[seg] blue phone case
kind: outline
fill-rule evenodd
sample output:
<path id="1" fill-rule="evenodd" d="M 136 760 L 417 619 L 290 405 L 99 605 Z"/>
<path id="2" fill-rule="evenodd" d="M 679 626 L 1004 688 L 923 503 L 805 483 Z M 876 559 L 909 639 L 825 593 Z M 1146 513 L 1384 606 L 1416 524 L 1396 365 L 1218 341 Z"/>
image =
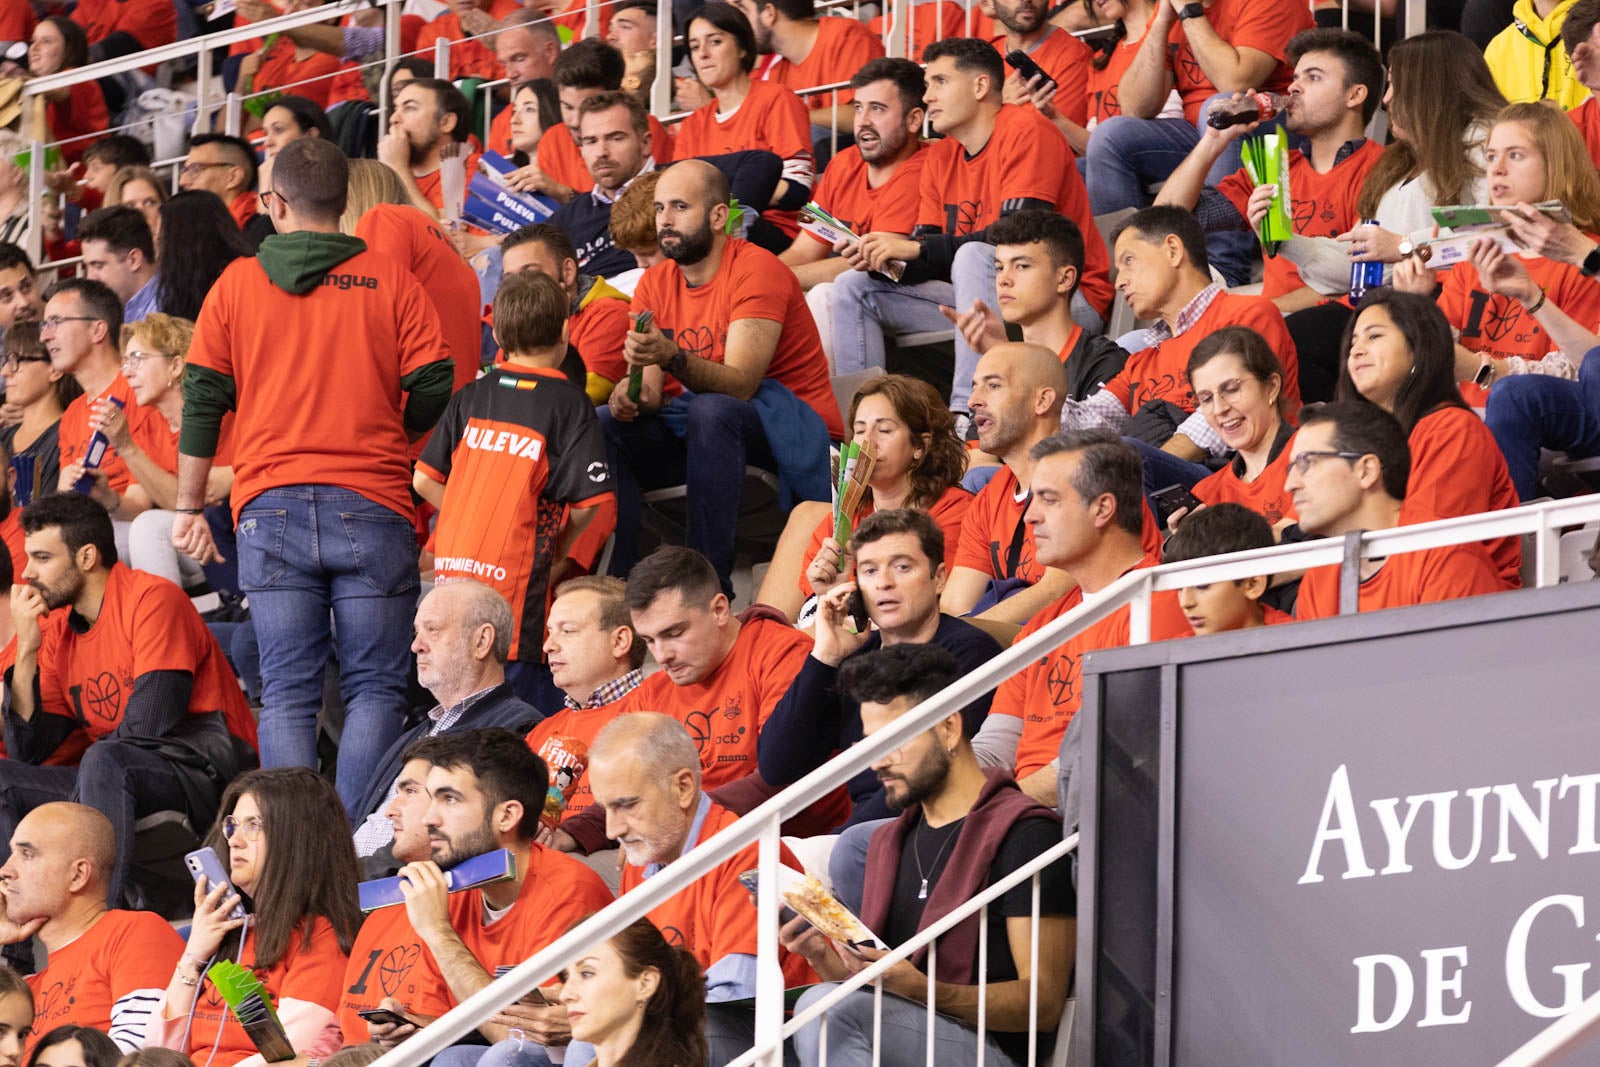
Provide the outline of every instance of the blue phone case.
<path id="1" fill-rule="evenodd" d="M 515 855 L 508 850 L 500 849 L 467 859 L 445 873 L 449 892 L 456 892 L 514 878 L 516 874 Z M 363 882 L 358 887 L 359 908 L 365 913 L 379 908 L 405 903 L 400 888 L 401 878 L 396 876 Z"/>

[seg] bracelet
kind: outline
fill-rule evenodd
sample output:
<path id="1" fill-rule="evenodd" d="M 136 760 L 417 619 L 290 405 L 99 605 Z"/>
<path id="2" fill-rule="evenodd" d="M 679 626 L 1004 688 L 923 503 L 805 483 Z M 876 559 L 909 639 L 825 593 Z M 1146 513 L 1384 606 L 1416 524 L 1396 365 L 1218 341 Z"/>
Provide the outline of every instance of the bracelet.
<path id="1" fill-rule="evenodd" d="M 1547 293 L 1545 289 L 1541 287 L 1539 297 L 1533 304 L 1526 307 L 1526 312 L 1531 315 L 1536 314 L 1545 304 L 1547 300 Z"/>
<path id="2" fill-rule="evenodd" d="M 174 513 L 182 515 L 199 515 L 203 514 L 203 509 L 199 508 L 174 508 Z"/>

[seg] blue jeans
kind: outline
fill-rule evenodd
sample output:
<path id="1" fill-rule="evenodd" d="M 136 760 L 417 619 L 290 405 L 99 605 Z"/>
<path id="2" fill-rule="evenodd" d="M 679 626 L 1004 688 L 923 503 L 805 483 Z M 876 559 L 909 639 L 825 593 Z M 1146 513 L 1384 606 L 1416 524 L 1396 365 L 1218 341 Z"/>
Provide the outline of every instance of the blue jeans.
<path id="1" fill-rule="evenodd" d="M 1180 119 L 1140 119 L 1124 115 L 1108 119 L 1096 125 L 1088 145 L 1086 182 L 1093 211 L 1098 215 L 1147 206 L 1153 201 L 1145 189 L 1152 183 L 1168 178 L 1200 141 L 1199 126 Z M 1207 234 L 1206 244 L 1211 264 L 1219 270 L 1231 287 L 1249 282 L 1256 239 L 1251 232 L 1232 231 Z M 1206 185 L 1214 186 L 1241 168 L 1240 141 L 1234 141 L 1207 173 Z M 1231 94 L 1218 94 L 1205 101 L 1198 122 L 1203 123 L 1207 112 L 1216 100 L 1229 98 Z M 1281 117 L 1257 131 L 1262 134 L 1281 121 Z"/>
<path id="2" fill-rule="evenodd" d="M 1591 349 L 1584 357 L 1577 382 L 1535 375 L 1512 376 L 1495 383 L 1489 394 L 1485 419 L 1507 461 L 1509 472 L 1522 501 L 1538 497 L 1538 467 L 1541 447 L 1564 452 L 1574 459 L 1600 455 L 1600 348 Z"/>
<path id="3" fill-rule="evenodd" d="M 317 766 L 317 720 L 322 704 L 323 677 L 330 653 L 337 654 L 346 719 L 340 747 L 336 788 L 348 811 L 354 812 L 382 755 L 401 732 L 405 713 L 411 624 L 418 593 L 417 549 L 412 524 L 405 517 L 350 490 L 332 486 L 302 485 L 265 491 L 243 507 L 238 526 L 240 585 L 249 596 L 253 625 L 260 648 L 262 699 L 259 733 L 262 766 Z"/>
<path id="4" fill-rule="evenodd" d="M 864 895 L 865 870 L 870 840 L 875 831 L 892 820 L 885 819 L 858 823 L 841 831 L 829 856 L 829 874 L 835 897 L 853 912 L 859 913 Z"/>
<path id="5" fill-rule="evenodd" d="M 888 993 L 883 994 L 880 1040 L 874 1041 L 875 995 L 870 987 L 850 993 L 827 1010 L 827 1063 L 832 1067 L 919 1067 L 927 1061 L 928 1019 L 926 1006 Z M 934 1015 L 932 1036 L 936 1062 L 943 1064 L 976 1063 L 978 1041 L 976 1029 L 943 1013 Z M 822 1063 L 821 1019 L 805 1026 L 796 1033 L 793 1041 L 801 1063 L 807 1067 Z M 986 1040 L 985 1063 L 1000 1067 L 1015 1067 L 1016 1061 L 996 1044 L 991 1033 Z M 837 987 L 838 983 L 823 983 L 804 992 L 795 1007 L 801 1013 Z"/>
<path id="6" fill-rule="evenodd" d="M 1139 451 L 1143 464 L 1143 488 L 1153 514 L 1159 519 L 1160 513 L 1153 498 L 1154 493 L 1161 489 L 1177 484 L 1189 489 L 1213 472 L 1202 464 L 1190 462 L 1137 438 L 1124 437 L 1124 441 L 1133 446 Z"/>
<path id="7" fill-rule="evenodd" d="M 744 400 L 718 393 L 698 393 L 688 402 L 685 434 L 678 438 L 663 417 L 648 414 L 632 421 L 617 421 L 607 408 L 597 409 L 606 439 L 618 510 L 610 574 L 625 578 L 637 559 L 637 533 L 641 523 L 643 491 L 685 485 L 687 493 L 686 545 L 706 556 L 715 568 L 725 594 L 733 595 L 731 578 L 746 466 L 753 465 L 775 471 L 777 466 L 755 408 Z"/>

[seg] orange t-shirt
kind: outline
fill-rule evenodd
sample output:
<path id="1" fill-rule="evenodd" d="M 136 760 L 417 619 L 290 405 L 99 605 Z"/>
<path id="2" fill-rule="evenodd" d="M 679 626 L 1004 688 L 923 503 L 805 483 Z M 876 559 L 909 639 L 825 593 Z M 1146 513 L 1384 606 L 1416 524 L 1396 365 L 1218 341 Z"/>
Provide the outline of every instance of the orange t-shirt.
<path id="1" fill-rule="evenodd" d="M 652 309 L 656 324 L 688 354 L 719 363 L 724 362 L 729 326 L 739 319 L 764 319 L 782 324 L 782 330 L 764 378 L 771 378 L 786 387 L 821 416 L 833 441 L 844 440 L 843 427 L 818 331 L 795 276 L 771 253 L 741 239 L 728 238 L 716 273 L 708 284 L 689 288 L 677 263 L 667 259 L 648 269 L 638 281 L 630 304 L 633 314 Z M 673 396 L 682 389 L 669 376 L 666 392 Z"/>
<path id="2" fill-rule="evenodd" d="M 990 713 L 1009 715 L 1023 720 L 1023 729 L 1016 755 L 1015 775 L 1020 781 L 1057 758 L 1063 733 L 1082 703 L 1081 660 L 1089 651 L 1126 646 L 1130 637 L 1129 609 L 1124 607 L 1055 648 L 1029 667 L 1004 681 L 995 691 Z M 1152 606 L 1151 641 L 1164 640 L 1191 632 L 1177 605 L 1177 592 L 1156 593 Z M 1015 645 L 1084 602 L 1082 587 L 1074 587 L 1068 594 L 1034 615 L 1013 640 Z M 1159 554 L 1147 554 L 1133 569 L 1156 566 L 1160 563 Z"/>
<path id="3" fill-rule="evenodd" d="M 368 914 L 353 944 L 344 975 L 337 1013 L 345 1044 L 359 1044 L 369 1032 L 357 1012 L 377 1008 L 384 998 L 396 998 L 408 1013 L 418 1013 L 423 1004 L 443 982 L 430 952 L 411 924 L 404 905 L 398 904 L 374 910 Z"/>
<path id="4" fill-rule="evenodd" d="M 286 87 L 287 91 L 310 99 L 325 109 L 329 106 L 335 75 L 341 67 L 339 58 L 324 52 L 312 50 L 309 56 L 302 59 L 296 57 L 297 45 L 286 37 L 280 37 L 263 59 L 253 82 L 252 90 L 258 92 Z"/>
<path id="5" fill-rule="evenodd" d="M 1216 295 L 1196 322 L 1181 334 L 1130 355 L 1122 371 L 1105 386 L 1131 415 L 1150 400 L 1166 400 L 1192 413 L 1196 406 L 1186 378 L 1187 363 L 1195 347 L 1215 331 L 1229 325 L 1247 326 L 1263 336 L 1284 367 L 1284 392 L 1289 410 L 1294 411 L 1300 407 L 1296 350 L 1280 310 L 1264 296 L 1247 296 L 1221 292 Z"/>
<path id="6" fill-rule="evenodd" d="M 876 188 L 869 186 L 868 168 L 857 147 L 852 145 L 836 154 L 826 168 L 813 191 L 812 200 L 858 236 L 877 231 L 909 235 L 915 227 L 920 204 L 920 176 L 928 152 L 920 149 L 897 165 L 884 184 Z M 808 239 L 822 243 L 822 239 L 808 231 L 802 231 Z"/>
<path id="7" fill-rule="evenodd" d="M 175 474 L 177 469 L 177 438 L 161 413 L 153 407 L 142 407 L 137 402 L 131 387 L 119 371 L 108 387 L 96 397 L 81 394 L 67 406 L 59 422 L 60 466 L 64 468 L 84 458 L 92 435 L 89 425 L 93 401 L 103 398 L 114 398 L 122 401 L 124 413 L 133 439 L 145 453 L 165 471 Z M 105 472 L 109 486 L 118 493 L 123 493 L 133 480 L 124 462 L 114 449 L 107 449 L 99 469 Z"/>
<path id="8" fill-rule="evenodd" d="M 537 661 L 544 634 L 544 612 L 550 570 L 566 507 L 594 507 L 611 496 L 604 438 L 591 401 L 558 370 L 501 364 L 457 393 L 451 400 L 416 468 L 445 487 L 433 543 L 437 580 L 472 579 L 494 587 L 507 601 L 518 624 L 511 637 L 510 659 Z"/>
<path id="9" fill-rule="evenodd" d="M 22 585 L 24 572 L 28 561 L 25 548 L 25 535 L 20 522 L 20 509 L 14 503 L 4 519 L 0 521 L 0 536 L 4 541 L 13 563 L 13 583 Z"/>
<path id="10" fill-rule="evenodd" d="M 968 36 L 965 9 L 952 0 L 913 4 L 910 11 L 910 27 L 907 37 L 906 56 L 920 63 L 924 49 L 936 40 Z M 892 27 L 892 12 L 872 17 L 866 24 L 867 30 L 881 41 L 884 37 L 884 19 L 889 18 Z M 973 12 L 975 20 L 980 17 L 975 6 Z"/>
<path id="11" fill-rule="evenodd" d="M 629 373 L 623 353 L 625 338 L 632 325 L 629 302 L 618 297 L 602 295 L 588 301 L 568 320 L 569 342 L 579 353 L 588 371 L 614 385 Z"/>
<path id="12" fill-rule="evenodd" d="M 1120 98 L 1120 83 L 1145 40 L 1142 36 L 1137 41 L 1125 38 L 1114 45 L 1104 69 L 1095 69 L 1091 61 L 1087 74 L 1087 118 L 1097 124 L 1109 118 L 1121 115 Z"/>
<path id="13" fill-rule="evenodd" d="M 965 518 L 975 497 L 958 484 L 947 489 L 928 511 L 929 516 L 938 524 L 944 535 L 946 561 L 952 561 L 963 531 Z M 822 519 L 814 531 L 803 558 L 799 585 L 803 595 L 810 597 L 812 590 L 804 575 L 812 560 L 820 549 L 825 538 L 832 536 L 834 531 L 832 516 Z M 875 510 L 869 496 L 864 501 L 860 519 L 864 519 Z"/>
<path id="14" fill-rule="evenodd" d="M 526 736 L 526 743 L 545 763 L 550 772 L 553 787 L 559 786 L 562 797 L 560 808 L 556 807 L 553 793 L 547 800 L 544 815 L 546 825 L 554 826 L 563 818 L 585 812 L 594 802 L 588 776 L 589 750 L 600 730 L 623 712 L 620 702 L 616 701 L 600 707 L 579 709 L 564 708 L 538 722 Z"/>
<path id="15" fill-rule="evenodd" d="M 1518 300 L 1485 291 L 1471 262 L 1461 262 L 1445 272 L 1437 302 L 1452 326 L 1459 331 L 1458 341 L 1465 349 L 1501 360 L 1514 356 L 1537 361 L 1557 347 L 1545 330 Z M 1582 275 L 1578 267 L 1541 257 L 1517 256 L 1535 284 L 1546 291 L 1548 300 L 1588 331 L 1600 327 L 1600 285 Z M 1462 396 L 1471 406 L 1484 407 L 1487 397 L 1483 390 L 1469 381 L 1461 385 Z M 1583 353 L 1566 353 L 1575 361 L 1582 358 Z"/>
<path id="16" fill-rule="evenodd" d="M 1079 289 L 1102 316 L 1108 314 L 1113 293 L 1109 278 L 1109 257 L 1094 221 L 1086 191 L 1071 150 L 1061 132 L 1032 106 L 1002 105 L 989 141 L 975 156 L 968 158 L 962 144 L 952 137 L 935 142 L 926 150 L 917 220 L 919 228 L 958 237 L 978 233 L 999 219 L 1005 202 L 1026 199 L 1046 202 L 1078 224 L 1085 241 L 1085 265 Z"/>
<path id="17" fill-rule="evenodd" d="M 573 133 L 562 123 L 543 132 L 536 150 L 536 164 L 546 176 L 581 193 L 593 190 L 594 181 L 585 164 Z M 648 126 L 651 136 L 651 157 L 661 166 L 673 161 L 674 135 L 653 115 L 649 115 Z M 505 118 L 505 147 L 495 149 L 505 155 L 509 155 L 510 107 L 500 112 Z M 491 130 L 492 141 L 500 136 L 499 127 L 500 115 Z"/>
<path id="18" fill-rule="evenodd" d="M 758 846 L 753 844 L 699 878 L 647 914 L 669 944 L 689 950 L 706 971 L 720 959 L 735 954 L 758 956 L 758 911 L 737 875 L 758 866 Z M 793 988 L 816 982 L 816 975 L 803 958 L 779 947 L 786 988 Z M 694 844 L 698 846 L 737 820 L 738 816 L 712 802 Z M 624 894 L 644 883 L 643 869 L 629 863 L 623 867 L 620 888 Z M 779 849 L 782 862 L 797 871 L 803 868 L 786 844 Z"/>
<path id="19" fill-rule="evenodd" d="M 431 57 L 436 40 L 443 39 L 451 41 L 449 52 L 450 77 L 452 81 L 467 77 L 474 77 L 492 80 L 505 78 L 504 67 L 496 57 L 492 37 L 487 43 L 471 36 L 464 31 L 454 10 L 447 11 L 425 24 L 418 34 L 416 44 L 417 50 L 426 50 Z M 522 7 L 516 0 L 492 0 L 486 12 L 498 23 Z"/>
<path id="20" fill-rule="evenodd" d="M 1036 584 L 1044 575 L 1045 568 L 1037 562 L 1032 528 L 1023 523 L 1027 500 L 1027 488 L 1019 487 L 1015 473 L 1003 464 L 999 470 L 970 502 L 954 552 L 947 548 L 951 568 L 962 567 L 977 571 L 992 579 L 1019 578 L 1030 585 Z M 1023 530 L 1014 567 L 1010 562 L 1011 548 L 1020 526 Z"/>
<path id="21" fill-rule="evenodd" d="M 377 204 L 361 216 L 356 225 L 355 236 L 366 242 L 370 251 L 390 258 L 415 276 L 432 303 L 455 366 L 454 388 L 458 390 L 477 377 L 481 358 L 481 320 L 477 309 L 482 294 L 475 271 L 464 261 L 438 223 L 411 205 Z"/>
<path id="22" fill-rule="evenodd" d="M 760 76 L 764 80 L 785 86 L 797 92 L 819 86 L 847 82 L 869 61 L 886 55 L 880 37 L 872 33 L 856 19 L 843 17 L 820 17 L 818 21 L 819 31 L 812 48 L 804 61 L 795 65 L 777 53 L 773 55 Z M 808 109 L 828 108 L 834 102 L 848 106 L 854 99 L 854 90 L 846 87 L 835 92 L 829 91 L 811 94 L 802 98 Z"/>
<path id="23" fill-rule="evenodd" d="M 317 916 L 312 921 L 312 940 L 308 947 L 304 942 L 303 925 L 295 930 L 281 959 L 270 969 L 252 968 L 281 1010 L 286 999 L 319 1005 L 332 1013 L 338 1012 L 349 956 L 340 949 L 334 929 L 327 919 Z M 202 982 L 193 1017 L 188 1054 L 195 1063 L 228 1067 L 259 1052 L 209 979 Z M 241 956 L 248 961 L 254 960 L 256 932 L 253 927 L 248 931 Z"/>
<path id="24" fill-rule="evenodd" d="M 401 378 L 450 356 L 432 302 L 408 270 L 386 257 L 364 249 L 331 269 L 321 285 L 299 296 L 273 286 L 256 258 L 235 259 L 212 287 L 196 325 L 188 361 L 233 379 L 236 389 L 234 514 L 262 491 L 300 483 L 344 486 L 409 519 L 414 513 L 407 437 L 402 417 Z M 322 358 L 283 359 L 284 337 L 314 338 Z"/>
<path id="25" fill-rule="evenodd" d="M 1600 169 L 1600 102 L 1595 97 L 1591 97 L 1582 104 L 1568 112 L 1568 116 L 1577 126 L 1595 166 Z"/>
<path id="26" fill-rule="evenodd" d="M 1400 521 L 1405 524 L 1484 513 L 1518 507 L 1521 501 L 1508 473 L 1507 464 L 1491 431 L 1475 413 L 1458 407 L 1441 407 L 1418 420 L 1409 437 L 1412 464 Z M 1521 538 L 1510 536 L 1483 543 L 1505 588 L 1521 587 Z"/>
<path id="27" fill-rule="evenodd" d="M 138 993 L 153 1002 L 167 986 L 185 946 L 169 923 L 149 911 L 111 910 L 104 913 L 78 938 L 49 954 L 45 969 L 27 978 L 36 998 L 36 1015 L 30 1047 L 44 1034 L 61 1025 L 86 1026 L 143 1044 L 144 1032 L 132 1033 L 112 1031 L 112 1011 L 118 1000 Z"/>
<path id="28" fill-rule="evenodd" d="M 1245 482 L 1235 470 L 1236 461 L 1232 462 L 1203 479 L 1192 488 L 1193 495 L 1205 504 L 1234 503 L 1241 505 L 1265 517 L 1269 524 L 1276 524 L 1284 518 L 1298 519 L 1291 493 L 1286 492 L 1285 484 L 1293 449 L 1292 436 L 1279 453 L 1252 482 Z"/>
<path id="29" fill-rule="evenodd" d="M 30 41 L 36 21 L 30 2 L 7 4 L 0 11 L 0 40 L 9 41 Z"/>
<path id="30" fill-rule="evenodd" d="M 241 230 L 245 230 L 259 212 L 259 197 L 254 191 L 246 191 L 237 195 L 228 206 L 230 214 Z"/>
<path id="31" fill-rule="evenodd" d="M 1251 48 L 1276 58 L 1280 62 L 1258 90 L 1284 93 L 1293 73 L 1284 61 L 1289 40 L 1299 32 L 1313 27 L 1314 20 L 1308 4 L 1280 0 L 1216 0 L 1206 9 L 1206 17 L 1217 35 L 1237 49 Z M 1181 20 L 1169 40 L 1169 62 L 1174 74 L 1176 87 L 1183 100 L 1186 119 L 1191 123 L 1197 122 L 1203 102 L 1218 91 L 1201 67 L 1188 42 Z"/>
<path id="32" fill-rule="evenodd" d="M 1375 575 L 1360 584 L 1358 604 L 1361 613 L 1428 603 L 1502 591 L 1504 585 L 1496 575 L 1494 565 L 1481 546 L 1474 543 L 1391 556 Z M 1339 615 L 1339 565 L 1329 565 L 1308 570 L 1301 581 L 1295 612 L 1297 620 L 1309 620 Z"/>
<path id="33" fill-rule="evenodd" d="M 126 32 L 133 36 L 145 50 L 174 42 L 177 38 L 177 12 L 170 0 L 80 0 L 70 17 L 84 29 L 90 45 L 96 44 L 114 32 Z"/>
<path id="34" fill-rule="evenodd" d="M 678 159 L 716 156 L 738 151 L 761 150 L 773 152 L 784 161 L 786 172 L 794 163 L 810 164 L 813 158 L 809 113 L 804 103 L 787 87 L 771 82 L 752 79 L 748 95 L 731 116 L 719 119 L 715 100 L 694 111 L 679 125 L 674 150 Z M 797 212 L 763 209 L 761 215 L 791 238 L 798 233 Z"/>
<path id="35" fill-rule="evenodd" d="M 90 81 L 70 86 L 66 100 L 46 102 L 46 121 L 52 138 L 59 141 L 73 140 L 61 146 L 63 158 L 69 163 L 78 162 L 94 139 L 89 136 L 103 134 L 110 125 L 110 117 L 100 84 Z"/>
<path id="36" fill-rule="evenodd" d="M 1364 140 L 1362 144 L 1325 174 L 1318 172 L 1298 149 L 1289 150 L 1289 183 L 1291 194 L 1291 217 L 1294 233 L 1308 237 L 1333 237 L 1350 229 L 1360 222 L 1356 205 L 1363 183 L 1384 148 L 1376 141 Z M 1265 257 L 1262 296 L 1271 299 L 1302 288 L 1304 284 L 1295 266 L 1283 255 Z M 1256 185 L 1242 167 L 1218 184 L 1217 188 L 1245 217 L 1249 199 Z"/>
<path id="37" fill-rule="evenodd" d="M 1093 53 L 1079 38 L 1064 30 L 1052 28 L 1050 32 L 1030 49 L 1023 50 L 1058 85 L 1054 105 L 1063 116 L 1079 126 L 1086 124 L 1088 113 L 1088 79 Z M 1008 54 L 1007 36 L 1001 33 L 990 41 L 1003 58 Z M 1011 70 L 1008 64 L 1006 69 L 1009 77 Z"/>
<path id="38" fill-rule="evenodd" d="M 521 963 L 567 932 L 572 926 L 610 904 L 615 899 L 601 877 L 578 859 L 532 843 L 519 895 L 509 910 L 490 926 L 484 926 L 484 902 L 481 888 L 450 894 L 450 924 L 479 964 L 492 975 L 497 968 Z M 459 1003 L 447 985 L 442 981 L 420 993 L 422 1015 L 440 1015 Z"/>
<path id="39" fill-rule="evenodd" d="M 56 611 L 43 620 L 43 642 L 52 647 L 52 660 L 47 669 L 41 664 L 39 682 L 43 711 L 78 721 L 94 741 L 110 734 L 120 726 L 137 677 L 152 671 L 171 670 L 192 674 L 193 684 L 188 706 L 189 714 L 222 713 L 230 733 L 256 747 L 255 723 L 241 689 L 218 644 L 182 589 L 168 580 L 118 563 L 111 566 L 101 611 L 87 631 L 80 633 L 69 624 L 69 611 Z"/>
<path id="40" fill-rule="evenodd" d="M 443 212 L 442 168 L 436 168 L 427 174 L 414 177 L 420 191 L 425 199 L 437 209 Z M 473 175 L 477 173 L 481 152 L 469 151 L 465 165 L 466 177 L 469 184 Z"/>

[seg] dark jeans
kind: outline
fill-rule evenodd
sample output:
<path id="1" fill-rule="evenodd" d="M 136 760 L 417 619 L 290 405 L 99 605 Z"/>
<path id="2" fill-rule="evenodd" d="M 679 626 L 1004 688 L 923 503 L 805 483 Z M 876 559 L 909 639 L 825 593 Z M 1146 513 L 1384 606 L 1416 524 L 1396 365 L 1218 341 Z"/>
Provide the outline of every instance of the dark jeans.
<path id="1" fill-rule="evenodd" d="M 101 811 L 111 821 L 116 845 L 116 860 L 109 877 L 108 898 L 113 907 L 119 904 L 133 853 L 134 830 L 137 819 L 160 811 L 189 809 L 179 770 L 155 752 L 111 739 L 103 739 L 87 747 L 79 767 L 38 766 L 10 759 L 0 760 L 0 856 L 9 857 L 11 837 L 22 818 L 41 804 L 72 799 Z M 202 836 L 208 827 L 194 827 Z"/>
<path id="2" fill-rule="evenodd" d="M 617 525 L 610 571 L 624 579 L 637 559 L 637 532 L 642 519 L 642 492 L 682 485 L 687 487 L 687 546 L 705 555 L 713 564 L 725 593 L 731 597 L 735 543 L 746 465 L 756 465 L 774 471 L 777 465 L 753 405 L 725 394 L 701 393 L 688 401 L 686 423 L 681 439 L 660 415 L 643 416 L 631 422 L 617 421 L 605 407 L 598 410 L 605 435 L 618 503 Z"/>
<path id="3" fill-rule="evenodd" d="M 337 651 L 341 694 L 347 710 L 339 753 L 336 788 L 348 811 L 358 805 L 380 758 L 404 728 L 412 623 L 419 585 L 414 529 L 409 519 L 350 490 L 332 486 L 302 485 L 269 490 L 252 499 L 240 513 L 238 536 L 240 586 L 250 599 L 251 619 L 260 650 L 262 701 L 259 732 L 262 767 L 317 766 L 317 720 L 322 704 L 324 674 L 331 651 Z"/>
<path id="4" fill-rule="evenodd" d="M 1155 492 L 1175 484 L 1191 489 L 1200 481 L 1213 472 L 1202 464 L 1190 462 L 1137 438 L 1124 437 L 1124 441 L 1132 445 L 1140 452 L 1143 463 L 1143 488 L 1153 514 L 1159 518 L 1160 513 L 1153 498 Z"/>
<path id="5" fill-rule="evenodd" d="M 1583 357 L 1578 382 L 1535 375 L 1512 376 L 1495 383 L 1489 392 L 1485 420 L 1503 453 L 1520 498 L 1525 501 L 1538 497 L 1538 467 L 1541 447 L 1564 452 L 1574 459 L 1600 455 L 1600 348 L 1593 348 Z"/>

